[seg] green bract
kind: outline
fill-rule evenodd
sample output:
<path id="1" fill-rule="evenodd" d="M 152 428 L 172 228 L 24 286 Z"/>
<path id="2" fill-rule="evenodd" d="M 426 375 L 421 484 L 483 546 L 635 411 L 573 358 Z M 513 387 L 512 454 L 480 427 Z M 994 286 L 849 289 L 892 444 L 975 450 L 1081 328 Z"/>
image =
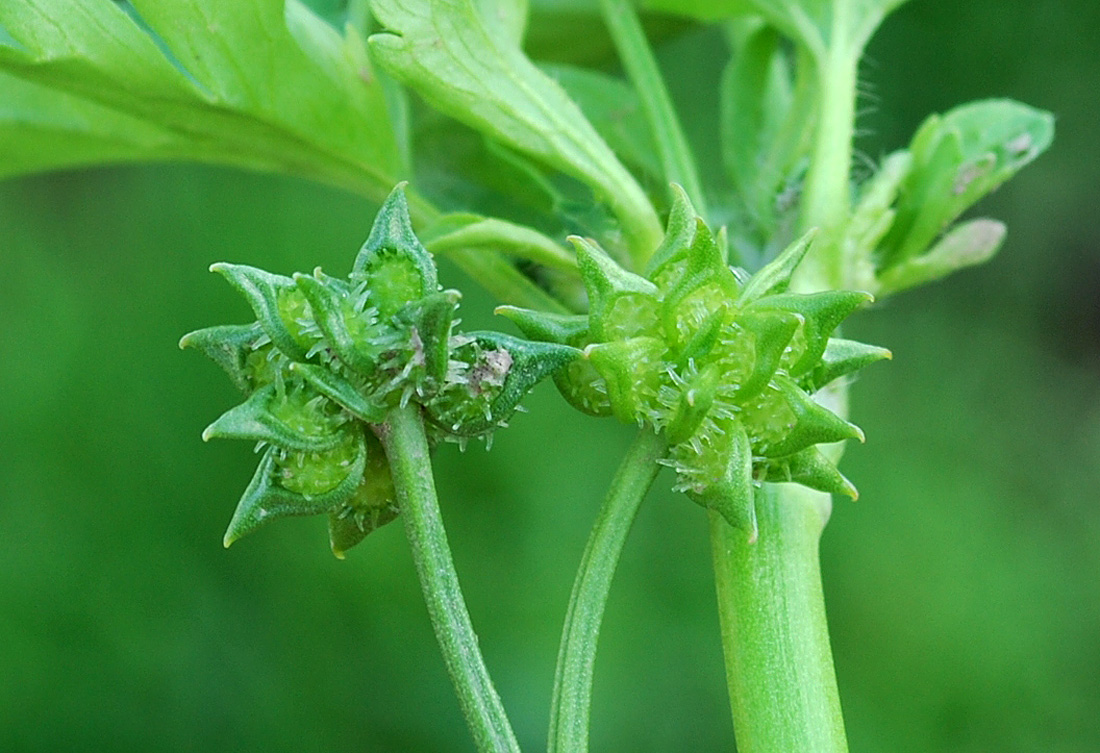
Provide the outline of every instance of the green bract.
<path id="1" fill-rule="evenodd" d="M 180 346 L 198 348 L 219 364 L 246 396 L 245 402 L 226 412 L 204 431 L 203 437 L 255 440 L 265 452 L 253 479 L 243 495 L 225 537 L 226 546 L 267 521 L 291 515 L 329 514 L 332 551 L 340 556 L 373 529 L 395 518 L 399 511 L 387 461 L 374 431 L 392 408 L 414 402 L 422 407 L 435 439 L 465 442 L 471 437 L 486 436 L 506 421 L 527 391 L 542 378 L 576 358 L 580 351 L 563 344 L 527 341 L 494 332 L 454 333 L 459 293 L 439 289 L 434 261 L 413 233 L 401 185 L 386 200 L 348 278 L 332 278 L 319 271 L 286 277 L 243 265 L 215 264 L 211 269 L 220 273 L 247 299 L 258 319 L 254 324 L 210 327 L 185 335 Z"/>
<path id="2" fill-rule="evenodd" d="M 680 191 L 670 217 L 665 242 L 656 250 L 644 277 L 625 271 L 591 240 L 573 238 L 591 307 L 588 316 L 554 316 L 512 307 L 501 308 L 529 337 L 583 348 L 584 359 L 572 362 L 555 377 L 559 387 L 570 403 L 587 412 L 651 426 L 665 434 L 671 446 L 666 463 L 677 471 L 677 488 L 756 538 L 753 486 L 762 481 L 794 481 L 819 490 L 857 496 L 854 488 L 816 446 L 864 436 L 860 430 L 813 399 L 814 392 L 873 361 L 891 356 L 885 349 L 830 337 L 844 318 L 873 299 L 867 292 L 829 291 L 804 295 L 787 292 L 791 276 L 809 249 L 813 233 L 805 235 L 752 277 L 727 265 L 725 250 Z"/>

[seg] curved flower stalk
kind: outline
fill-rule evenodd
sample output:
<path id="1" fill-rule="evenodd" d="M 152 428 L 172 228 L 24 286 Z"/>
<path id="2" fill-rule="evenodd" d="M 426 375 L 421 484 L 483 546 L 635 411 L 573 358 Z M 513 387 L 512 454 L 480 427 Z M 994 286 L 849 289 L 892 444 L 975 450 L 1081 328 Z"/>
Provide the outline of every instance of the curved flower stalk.
<path id="1" fill-rule="evenodd" d="M 813 232 L 805 235 L 752 277 L 727 265 L 724 235 L 715 237 L 680 190 L 663 244 L 655 252 L 644 277 L 625 271 L 591 240 L 573 238 L 590 303 L 588 316 L 553 316 L 514 307 L 498 308 L 532 338 L 583 348 L 584 358 L 570 363 L 554 379 L 572 405 L 594 415 L 612 415 L 662 433 L 670 444 L 664 463 L 677 471 L 677 489 L 756 539 L 754 488 L 767 481 L 800 483 L 814 489 L 856 497 L 856 490 L 817 446 L 864 436 L 858 428 L 814 400 L 816 391 L 874 361 L 891 357 L 888 350 L 831 336 L 845 317 L 873 299 L 869 293 L 842 290 L 799 295 L 787 291 L 791 278 L 812 243 Z"/>
<path id="2" fill-rule="evenodd" d="M 578 355 L 573 347 L 532 342 L 494 332 L 455 333 L 454 328 L 459 292 L 439 289 L 434 262 L 411 230 L 403 191 L 398 187 L 380 210 L 370 235 L 347 278 L 330 277 L 319 270 L 287 277 L 246 266 L 221 263 L 213 265 L 248 301 L 259 320 L 253 324 L 218 326 L 189 333 L 180 345 L 199 349 L 216 361 L 247 396 L 242 404 L 226 412 L 205 430 L 202 437 L 256 440 L 265 452 L 225 535 L 226 546 L 268 521 L 291 515 L 328 514 L 332 549 L 338 557 L 378 526 L 394 519 L 399 511 L 387 462 L 375 433 L 393 408 L 413 403 L 421 406 L 432 439 L 465 442 L 472 437 L 486 437 L 504 424 L 531 386 Z"/>

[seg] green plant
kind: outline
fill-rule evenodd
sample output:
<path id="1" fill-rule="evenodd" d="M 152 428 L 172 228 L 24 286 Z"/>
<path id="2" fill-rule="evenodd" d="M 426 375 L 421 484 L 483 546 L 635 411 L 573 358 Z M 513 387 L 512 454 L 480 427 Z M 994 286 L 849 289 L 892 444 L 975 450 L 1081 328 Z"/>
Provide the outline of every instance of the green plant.
<path id="1" fill-rule="evenodd" d="M 507 417 L 527 387 L 550 373 L 567 401 L 586 412 L 640 424 L 638 438 L 620 466 L 581 563 L 563 637 L 550 730 L 551 750 L 585 749 L 591 674 L 603 604 L 634 513 L 661 466 L 672 466 L 685 494 L 709 509 L 734 725 L 741 750 L 844 750 L 845 743 L 825 627 L 816 546 L 831 507 L 827 492 L 855 493 L 835 468 L 842 439 L 862 436 L 846 419 L 847 374 L 887 353 L 831 335 L 858 306 L 988 258 L 1003 239 L 1004 226 L 984 218 L 953 224 L 966 209 L 1048 147 L 1051 117 L 1007 100 L 981 101 L 926 120 L 908 147 L 885 158 L 872 177 L 853 184 L 850 170 L 858 61 L 873 30 L 899 2 L 780 3 L 767 1 L 666 3 L 664 9 L 722 23 L 733 53 L 723 79 L 721 132 L 728 183 L 717 190 L 701 180 L 634 9 L 620 0 L 600 4 L 629 82 L 592 69 L 535 66 L 521 49 L 527 8 L 516 1 L 379 2 L 348 7 L 348 24 L 339 32 L 295 0 L 184 4 L 144 0 L 122 5 L 54 0 L 0 6 L 0 23 L 9 39 L 0 49 L 4 174 L 117 160 L 190 159 L 301 175 L 387 201 L 348 278 L 274 275 L 235 265 L 215 265 L 252 304 L 258 323 L 201 330 L 184 339 L 221 364 L 248 398 L 206 431 L 266 443 L 264 458 L 230 525 L 227 542 L 282 514 L 328 513 L 333 550 L 340 554 L 400 511 L 418 561 L 432 618 L 478 746 L 486 751 L 518 747 L 477 652 L 435 507 L 428 443 L 484 435 Z M 457 294 L 438 290 L 430 252 L 454 261 L 496 296 L 525 337 L 452 331 Z M 408 201 L 390 189 L 409 178 Z M 640 114 L 624 120 L 608 102 Z M 683 186 L 653 195 L 644 185 Z"/>

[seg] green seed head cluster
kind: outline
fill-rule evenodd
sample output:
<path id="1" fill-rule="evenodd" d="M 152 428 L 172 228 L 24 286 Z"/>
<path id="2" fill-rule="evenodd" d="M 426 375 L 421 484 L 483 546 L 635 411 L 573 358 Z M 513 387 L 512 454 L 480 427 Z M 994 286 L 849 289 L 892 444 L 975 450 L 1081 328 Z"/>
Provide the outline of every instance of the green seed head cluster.
<path id="1" fill-rule="evenodd" d="M 286 277 L 243 265 L 215 264 L 211 269 L 223 275 L 248 301 L 258 318 L 253 324 L 211 327 L 185 335 L 180 346 L 200 349 L 220 365 L 247 397 L 208 427 L 203 436 L 254 440 L 263 451 L 261 462 L 236 511 L 225 537 L 226 546 L 271 519 L 292 515 L 328 514 L 332 549 L 338 556 L 399 513 L 386 457 L 374 432 L 392 408 L 414 402 L 421 406 L 433 440 L 465 442 L 471 437 L 487 437 L 511 415 L 521 398 L 537 381 L 580 355 L 567 345 L 529 342 L 494 332 L 454 333 L 459 293 L 440 290 L 434 262 L 412 232 L 403 191 L 398 187 L 383 206 L 348 278 L 333 278 L 319 271 Z"/>
<path id="2" fill-rule="evenodd" d="M 727 265 L 723 238 L 716 238 L 681 193 L 671 215 L 665 241 L 655 253 L 644 277 L 625 271 L 592 241 L 573 238 L 590 305 L 588 316 L 555 316 L 509 307 L 501 308 L 529 337 L 581 347 L 584 357 L 556 374 L 556 383 L 571 404 L 588 413 L 614 416 L 664 432 L 671 446 L 666 461 L 677 472 L 677 488 L 755 536 L 754 485 L 767 481 L 794 481 L 819 490 L 855 495 L 855 489 L 816 446 L 862 436 L 861 431 L 814 400 L 813 394 L 829 383 L 890 354 L 883 349 L 830 337 L 842 320 L 872 298 L 867 293 L 835 290 L 803 295 L 787 292 L 791 276 L 807 251 L 812 235 L 806 235 L 752 277 Z"/>

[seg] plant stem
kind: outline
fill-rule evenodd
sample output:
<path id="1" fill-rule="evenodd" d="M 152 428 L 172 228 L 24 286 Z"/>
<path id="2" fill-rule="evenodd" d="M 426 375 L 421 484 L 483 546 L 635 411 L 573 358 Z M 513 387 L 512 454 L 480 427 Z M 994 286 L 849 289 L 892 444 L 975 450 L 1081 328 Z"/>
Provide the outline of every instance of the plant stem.
<path id="1" fill-rule="evenodd" d="M 450 552 L 437 500 L 427 442 L 419 409 L 415 404 L 392 409 L 378 431 L 389 462 L 405 528 L 432 624 L 446 665 L 477 748 L 483 753 L 518 753 L 519 747 L 503 707 L 485 667 L 459 585 Z"/>
<path id="2" fill-rule="evenodd" d="M 619 467 L 587 543 L 574 584 L 567 612 L 558 659 L 552 700 L 548 747 L 551 753 L 582 753 L 587 750 L 589 718 L 593 670 L 599 631 L 613 575 L 626 538 L 642 501 L 660 469 L 658 462 L 667 452 L 667 443 L 663 435 L 642 427 Z"/>
<path id="3" fill-rule="evenodd" d="M 704 197 L 694 160 L 664 82 L 633 5 L 627 0 L 601 0 L 601 8 L 606 25 L 612 38 L 623 66 L 633 83 L 653 134 L 666 179 L 682 186 L 700 215 L 706 216 Z"/>
<path id="4" fill-rule="evenodd" d="M 736 742 L 739 753 L 775 753 L 782 750 L 803 753 L 846 753 L 847 746 L 828 636 L 820 573 L 818 543 L 832 506 L 829 496 L 792 484 L 766 484 L 756 495 L 759 541 L 749 545 L 743 532 L 730 527 L 718 514 L 711 513 L 711 536 L 721 629 Z"/>
<path id="5" fill-rule="evenodd" d="M 844 287 L 841 250 L 842 232 L 848 217 L 851 201 L 849 183 L 854 128 L 858 59 L 843 42 L 837 42 L 814 57 L 818 74 L 819 100 L 818 124 L 814 137 L 810 164 L 803 190 L 801 220 L 802 230 L 819 227 L 820 233 L 799 274 L 802 281 L 801 289 L 810 290 Z"/>

